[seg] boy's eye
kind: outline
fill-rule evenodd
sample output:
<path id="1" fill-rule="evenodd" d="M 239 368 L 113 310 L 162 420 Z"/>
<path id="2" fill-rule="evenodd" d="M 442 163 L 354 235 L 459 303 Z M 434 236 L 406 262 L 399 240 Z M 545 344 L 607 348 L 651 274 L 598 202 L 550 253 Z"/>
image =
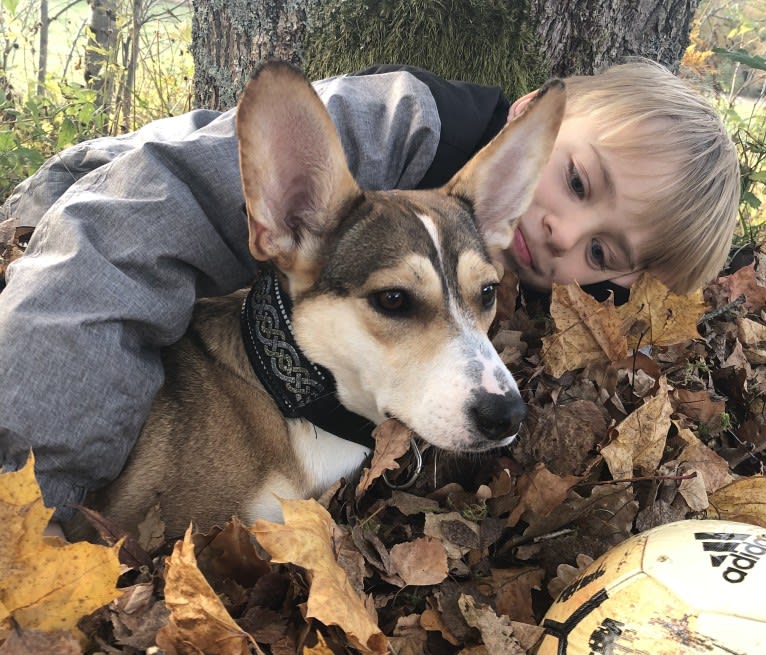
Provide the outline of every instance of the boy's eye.
<path id="1" fill-rule="evenodd" d="M 606 269 L 606 255 L 603 247 L 597 239 L 592 239 L 589 246 L 590 256 L 594 264 L 598 266 L 602 271 Z"/>
<path id="2" fill-rule="evenodd" d="M 570 188 L 579 198 L 583 198 L 586 193 L 585 185 L 573 161 L 569 165 L 568 179 Z"/>

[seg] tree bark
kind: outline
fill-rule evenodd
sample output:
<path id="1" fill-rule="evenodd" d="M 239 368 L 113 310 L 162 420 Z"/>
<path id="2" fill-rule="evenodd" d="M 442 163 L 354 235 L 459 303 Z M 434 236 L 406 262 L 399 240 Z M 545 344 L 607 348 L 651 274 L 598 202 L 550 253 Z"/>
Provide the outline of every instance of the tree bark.
<path id="1" fill-rule="evenodd" d="M 259 62 L 272 58 L 285 60 L 301 66 L 301 42 L 305 21 L 305 7 L 308 0 L 193 0 L 192 44 L 191 50 L 195 65 L 194 89 L 196 106 L 225 109 L 235 104 L 244 85 Z"/>
<path id="2" fill-rule="evenodd" d="M 658 61 L 675 72 L 687 46 L 691 23 L 700 0 L 536 0 L 530 8 L 530 24 L 535 26 L 540 57 L 548 61 L 551 75 L 590 74 L 627 56 L 642 56 Z"/>
<path id="3" fill-rule="evenodd" d="M 445 77 L 500 84 L 509 95 L 519 95 L 551 75 L 588 74 L 631 55 L 646 56 L 676 70 L 686 47 L 691 24 L 699 0 L 505 0 L 443 0 L 437 4 L 425 0 L 193 0 L 192 54 L 195 62 L 195 101 L 197 106 L 224 109 L 234 105 L 251 71 L 264 59 L 279 58 L 303 67 L 314 79 L 379 63 L 408 63 L 427 68 Z M 501 31 L 492 33 L 492 22 L 503 21 Z M 508 80 L 504 73 L 515 66 L 516 77 Z M 477 62 L 489 62 L 486 71 L 477 70 Z M 440 46 L 428 47 L 441 37 Z"/>

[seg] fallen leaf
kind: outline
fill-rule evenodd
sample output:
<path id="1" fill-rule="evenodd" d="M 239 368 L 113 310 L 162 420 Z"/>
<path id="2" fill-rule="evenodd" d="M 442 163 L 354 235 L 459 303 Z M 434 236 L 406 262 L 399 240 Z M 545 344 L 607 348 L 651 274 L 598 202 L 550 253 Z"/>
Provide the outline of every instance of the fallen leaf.
<path id="1" fill-rule="evenodd" d="M 54 653 L 58 655 L 79 655 L 83 653 L 79 640 L 69 630 L 57 630 L 46 632 L 35 630 L 13 630 L 0 648 L 0 655 L 25 655 Z"/>
<path id="2" fill-rule="evenodd" d="M 526 651 L 514 636 L 510 620 L 506 617 L 499 617 L 490 606 L 477 606 L 473 597 L 463 594 L 458 600 L 458 605 L 467 623 L 471 626 L 478 629 L 481 634 L 482 640 L 488 652 L 506 655 L 526 655 Z"/>
<path id="3" fill-rule="evenodd" d="M 79 638 L 80 634 L 76 627 L 78 620 L 120 596 L 116 584 L 120 571 L 118 556 L 120 544 L 110 548 L 88 543 L 69 544 L 58 538 L 44 537 L 43 533 L 54 511 L 45 507 L 34 473 L 34 457 L 30 456 L 25 466 L 16 472 L 0 474 L 0 522 L 4 531 L 0 544 L 0 642 L 8 636 L 13 621 L 23 629 L 44 631 L 67 630 Z"/>
<path id="4" fill-rule="evenodd" d="M 426 650 L 426 645 L 428 636 L 426 630 L 420 625 L 420 616 L 414 613 L 398 618 L 390 639 L 392 651 L 398 655 L 422 655 Z"/>
<path id="5" fill-rule="evenodd" d="M 757 312 L 766 307 L 766 289 L 758 281 L 754 263 L 750 263 L 728 276 L 718 278 L 716 284 L 720 286 L 725 290 L 728 302 L 734 302 L 741 294 L 745 296 L 745 306 L 748 311 Z"/>
<path id="6" fill-rule="evenodd" d="M 176 542 L 172 553 L 165 563 L 165 602 L 170 612 L 168 624 L 157 633 L 157 645 L 169 655 L 249 655 L 251 645 L 258 653 L 262 652 L 249 634 L 243 631 L 231 617 L 197 566 L 190 525 L 182 541 Z"/>
<path id="7" fill-rule="evenodd" d="M 717 400 L 712 399 L 710 393 L 706 390 L 693 391 L 680 388 L 673 391 L 673 397 L 676 410 L 697 421 L 708 422 L 724 413 L 726 409 L 725 401 L 721 399 Z"/>
<path id="8" fill-rule="evenodd" d="M 331 540 L 333 521 L 328 512 L 313 500 L 280 500 L 285 524 L 258 520 L 251 529 L 261 545 L 271 556 L 274 563 L 290 563 L 308 570 L 312 578 L 305 616 L 317 619 L 325 625 L 337 625 L 343 630 L 351 643 L 363 653 L 386 653 L 387 640 L 369 614 L 362 599 L 355 593 L 345 573 L 336 561 Z"/>
<path id="9" fill-rule="evenodd" d="M 646 475 L 652 474 L 660 463 L 671 424 L 672 405 L 668 396 L 668 385 L 664 376 L 659 379 L 659 388 L 657 393 L 625 418 L 614 430 L 616 437 L 600 450 L 607 464 L 614 480 L 632 478 L 634 467 Z"/>
<path id="10" fill-rule="evenodd" d="M 507 569 L 492 569 L 488 583 L 491 587 L 489 596 L 494 598 L 494 604 L 499 614 L 506 616 L 512 620 L 524 623 L 536 623 L 533 608 L 532 591 L 541 589 L 542 583 L 545 573 L 541 567 L 518 567 Z"/>
<path id="11" fill-rule="evenodd" d="M 157 632 L 167 624 L 168 612 L 166 605 L 154 595 L 154 585 L 150 583 L 141 583 L 125 589 L 123 595 L 111 604 L 109 608 L 115 636 L 117 643 L 134 648 L 140 651 L 144 651 L 155 644 Z"/>
<path id="12" fill-rule="evenodd" d="M 628 334 L 628 345 L 633 350 L 642 345 L 668 346 L 699 338 L 697 324 L 705 312 L 705 306 L 701 290 L 685 295 L 679 295 L 672 292 L 656 277 L 648 273 L 643 273 L 631 288 L 629 301 L 616 309 L 623 322 L 623 333 Z"/>
<path id="13" fill-rule="evenodd" d="M 710 507 L 708 511 L 709 517 L 719 519 L 748 523 L 766 528 L 766 478 L 762 476 L 753 476 L 740 479 L 728 485 L 709 495 Z"/>
<path id="14" fill-rule="evenodd" d="M 390 550 L 391 562 L 395 572 L 400 576 L 406 585 L 414 585 L 418 586 L 439 584 L 448 576 L 448 570 L 447 553 L 442 543 L 435 539 L 428 537 L 423 537 L 412 541 L 396 544 Z"/>
<path id="15" fill-rule="evenodd" d="M 327 644 L 322 634 L 317 631 L 317 644 L 312 647 L 304 647 L 302 651 L 302 655 L 333 655 L 333 651 Z"/>
<path id="16" fill-rule="evenodd" d="M 375 440 L 375 450 L 369 468 L 365 466 L 356 489 L 357 499 L 372 485 L 375 480 L 389 470 L 399 469 L 399 464 L 396 460 L 409 450 L 413 431 L 395 419 L 390 419 L 377 426 L 373 432 L 373 436 Z"/>
<path id="17" fill-rule="evenodd" d="M 531 472 L 523 474 L 518 480 L 517 488 L 520 498 L 518 505 L 514 508 L 509 517 L 508 522 L 509 527 L 515 526 L 528 510 L 545 517 L 563 502 L 571 488 L 581 480 L 579 476 L 557 476 L 546 469 L 544 465 L 539 464 Z"/>
<path id="18" fill-rule="evenodd" d="M 622 331 L 622 323 L 611 299 L 600 303 L 584 291 L 576 284 L 560 285 L 554 283 L 551 301 L 551 315 L 555 321 L 556 330 L 552 336 L 543 338 L 544 367 L 546 372 L 557 378 L 568 372 L 592 364 L 609 362 L 623 359 L 627 354 L 627 341 Z"/>

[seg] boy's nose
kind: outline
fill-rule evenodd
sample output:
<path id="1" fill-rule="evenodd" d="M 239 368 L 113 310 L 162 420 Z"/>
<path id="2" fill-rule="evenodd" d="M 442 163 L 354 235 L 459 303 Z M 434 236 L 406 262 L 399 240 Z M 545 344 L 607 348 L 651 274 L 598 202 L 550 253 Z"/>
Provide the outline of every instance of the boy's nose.
<path id="1" fill-rule="evenodd" d="M 578 227 L 578 221 L 574 219 L 566 220 L 552 214 L 546 214 L 543 220 L 543 224 L 546 236 L 546 241 L 554 257 L 561 257 L 567 252 L 576 246 L 583 236 L 583 230 Z"/>

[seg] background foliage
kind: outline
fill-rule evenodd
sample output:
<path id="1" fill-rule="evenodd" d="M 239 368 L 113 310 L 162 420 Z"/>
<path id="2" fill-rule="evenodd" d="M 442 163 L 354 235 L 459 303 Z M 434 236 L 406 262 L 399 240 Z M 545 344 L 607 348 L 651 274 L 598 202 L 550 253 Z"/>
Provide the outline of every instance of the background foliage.
<path id="1" fill-rule="evenodd" d="M 35 171 L 45 160 L 64 147 L 94 137 L 124 133 L 160 117 L 178 114 L 191 108 L 193 63 L 189 51 L 191 35 L 191 0 L 2 0 L 0 7 L 0 201 L 6 198 L 17 183 Z M 480 12 L 475 1 L 441 0 L 424 12 L 423 4 L 394 0 L 378 3 L 316 1 L 312 9 L 324 38 L 308 33 L 305 39 L 306 73 L 311 77 L 359 69 L 387 58 L 391 31 L 411 45 L 412 57 L 406 63 L 418 66 L 434 60 L 433 51 L 447 52 L 437 73 L 450 77 L 448 71 L 469 66 L 471 80 L 498 85 L 513 95 L 532 88 L 541 81 L 542 70 L 521 70 L 517 64 L 526 46 L 524 39 L 511 41 L 507 27 L 520 21 L 520 4 L 484 1 Z M 717 105 L 739 149 L 742 172 L 742 197 L 738 243 L 759 244 L 766 236 L 766 106 L 766 0 L 739 2 L 702 0 L 680 74 L 696 79 Z M 501 60 L 467 56 L 478 33 L 491 42 L 501 42 L 508 56 Z M 100 14 L 110 20 L 107 36 L 93 32 Z M 355 30 L 361 24 L 381 26 L 379 30 Z"/>

